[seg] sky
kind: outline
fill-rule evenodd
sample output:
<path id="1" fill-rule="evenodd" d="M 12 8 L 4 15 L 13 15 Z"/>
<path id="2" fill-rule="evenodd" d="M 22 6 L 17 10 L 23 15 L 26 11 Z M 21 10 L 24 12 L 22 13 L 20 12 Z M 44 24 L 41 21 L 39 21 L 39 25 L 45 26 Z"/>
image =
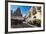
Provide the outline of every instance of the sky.
<path id="1" fill-rule="evenodd" d="M 13 10 L 13 12 L 16 11 L 17 8 L 20 8 L 22 14 L 26 14 L 29 10 L 31 7 L 32 6 L 23 6 L 15 5 L 11 5 L 11 10 Z"/>

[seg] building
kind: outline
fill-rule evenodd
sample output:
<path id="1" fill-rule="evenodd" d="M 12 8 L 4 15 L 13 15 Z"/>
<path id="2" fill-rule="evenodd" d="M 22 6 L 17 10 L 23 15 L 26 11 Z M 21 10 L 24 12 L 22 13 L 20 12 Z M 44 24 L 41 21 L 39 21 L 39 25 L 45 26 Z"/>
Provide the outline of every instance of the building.
<path id="1" fill-rule="evenodd" d="M 15 12 L 14 11 L 15 16 L 22 16 L 20 8 L 17 8 Z"/>
<path id="2" fill-rule="evenodd" d="M 30 8 L 28 14 L 29 14 L 27 20 L 26 18 L 27 23 L 31 21 L 32 23 L 34 22 L 32 21 L 36 19 L 41 20 L 41 7 L 36 6 L 32 6 L 32 8 Z"/>
<path id="3" fill-rule="evenodd" d="M 20 8 L 17 8 L 15 12 L 14 10 L 14 13 L 10 12 L 12 13 L 11 16 L 11 25 L 15 25 L 22 24 L 22 23 L 24 19 L 22 16 Z"/>

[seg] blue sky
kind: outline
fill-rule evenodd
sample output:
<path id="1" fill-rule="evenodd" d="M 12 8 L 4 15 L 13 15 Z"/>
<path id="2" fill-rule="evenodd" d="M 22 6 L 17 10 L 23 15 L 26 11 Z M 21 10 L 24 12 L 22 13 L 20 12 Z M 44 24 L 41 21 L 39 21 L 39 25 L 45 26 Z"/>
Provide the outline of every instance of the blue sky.
<path id="1" fill-rule="evenodd" d="M 32 6 L 23 6 L 15 5 L 11 5 L 11 10 L 13 10 L 13 12 L 16 11 L 17 8 L 20 8 L 22 14 L 26 14 L 29 10 L 31 7 Z"/>

